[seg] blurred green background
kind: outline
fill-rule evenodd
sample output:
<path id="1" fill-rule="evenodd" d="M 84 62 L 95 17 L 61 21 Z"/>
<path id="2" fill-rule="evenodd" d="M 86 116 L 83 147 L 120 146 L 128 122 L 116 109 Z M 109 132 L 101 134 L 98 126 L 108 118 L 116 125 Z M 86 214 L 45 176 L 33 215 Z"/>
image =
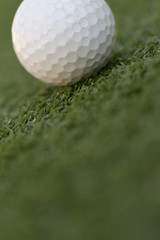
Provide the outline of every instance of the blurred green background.
<path id="1" fill-rule="evenodd" d="M 5 240 L 16 239 L 31 240 L 52 239 L 59 240 L 63 239 L 76 240 L 104 239 L 115 240 L 158 240 L 160 235 L 160 103 L 160 6 L 159 1 L 141 0 L 108 0 L 116 18 L 118 32 L 116 48 L 111 62 L 104 70 L 94 77 L 71 87 L 60 88 L 48 86 L 36 80 L 23 70 L 17 60 L 12 48 L 10 30 L 14 14 L 21 1 L 17 0 L 12 1 L 6 0 L 0 3 L 0 135 L 0 239 Z"/>

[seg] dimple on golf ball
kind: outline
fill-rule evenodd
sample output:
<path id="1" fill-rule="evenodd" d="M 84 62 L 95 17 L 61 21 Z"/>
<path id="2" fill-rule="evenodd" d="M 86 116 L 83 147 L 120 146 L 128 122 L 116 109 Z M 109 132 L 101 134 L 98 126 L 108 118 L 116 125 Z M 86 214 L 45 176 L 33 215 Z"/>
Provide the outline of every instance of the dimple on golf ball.
<path id="1" fill-rule="evenodd" d="M 106 65 L 110 58 L 115 44 L 116 34 L 115 20 L 112 12 L 105 0 L 23 0 L 15 15 L 12 26 L 12 39 L 15 52 L 22 66 L 32 75 L 36 78 L 44 82 L 61 86 L 75 83 L 84 78 L 86 78 L 97 72 Z"/>

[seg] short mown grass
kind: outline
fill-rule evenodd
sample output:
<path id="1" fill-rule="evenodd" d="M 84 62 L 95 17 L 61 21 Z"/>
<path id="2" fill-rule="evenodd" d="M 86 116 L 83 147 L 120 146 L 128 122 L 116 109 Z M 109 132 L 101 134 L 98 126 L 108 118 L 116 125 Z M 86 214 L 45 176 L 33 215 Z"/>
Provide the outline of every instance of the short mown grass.
<path id="1" fill-rule="evenodd" d="M 118 32 L 116 48 L 112 59 L 108 66 L 95 76 L 73 86 L 61 87 L 48 86 L 36 80 L 23 70 L 16 58 L 12 48 L 10 33 L 10 29 L 14 13 L 21 1 L 17 0 L 11 1 L 7 0 L 0 4 L 0 34 L 1 38 L 0 73 L 0 227 L 0 239 L 5 240 L 15 239 L 38 240 L 44 239 L 93 240 L 101 239 L 118 240 L 158 240 L 160 235 L 160 103 L 160 5 L 158 1 L 138 0 L 131 2 L 127 0 L 112 0 L 108 1 L 115 14 Z"/>

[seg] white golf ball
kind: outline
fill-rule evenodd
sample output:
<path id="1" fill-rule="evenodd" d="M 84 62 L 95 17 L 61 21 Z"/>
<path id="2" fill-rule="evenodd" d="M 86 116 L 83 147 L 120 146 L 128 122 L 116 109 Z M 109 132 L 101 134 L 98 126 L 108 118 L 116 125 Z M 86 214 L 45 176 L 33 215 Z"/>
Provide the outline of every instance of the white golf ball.
<path id="1" fill-rule="evenodd" d="M 15 52 L 20 62 L 29 73 L 41 81 L 55 85 L 61 85 L 74 84 L 82 79 L 90 76 L 105 66 L 110 58 L 115 44 L 116 34 L 115 20 L 112 12 L 107 3 L 103 0 L 23 0 L 16 13 L 13 21 L 12 30 L 12 39 Z"/>

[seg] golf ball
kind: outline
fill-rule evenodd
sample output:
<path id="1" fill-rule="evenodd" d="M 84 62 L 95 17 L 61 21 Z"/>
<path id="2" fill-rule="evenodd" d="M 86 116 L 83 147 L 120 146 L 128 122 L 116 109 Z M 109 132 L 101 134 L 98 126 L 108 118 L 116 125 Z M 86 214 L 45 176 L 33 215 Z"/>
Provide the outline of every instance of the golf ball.
<path id="1" fill-rule="evenodd" d="M 115 44 L 116 32 L 115 20 L 112 12 L 105 0 L 23 0 L 15 15 L 12 26 L 12 39 L 15 52 L 22 66 L 32 75 L 36 78 L 44 82 L 61 86 L 75 83 L 94 74 L 106 65 L 110 58 Z"/>

